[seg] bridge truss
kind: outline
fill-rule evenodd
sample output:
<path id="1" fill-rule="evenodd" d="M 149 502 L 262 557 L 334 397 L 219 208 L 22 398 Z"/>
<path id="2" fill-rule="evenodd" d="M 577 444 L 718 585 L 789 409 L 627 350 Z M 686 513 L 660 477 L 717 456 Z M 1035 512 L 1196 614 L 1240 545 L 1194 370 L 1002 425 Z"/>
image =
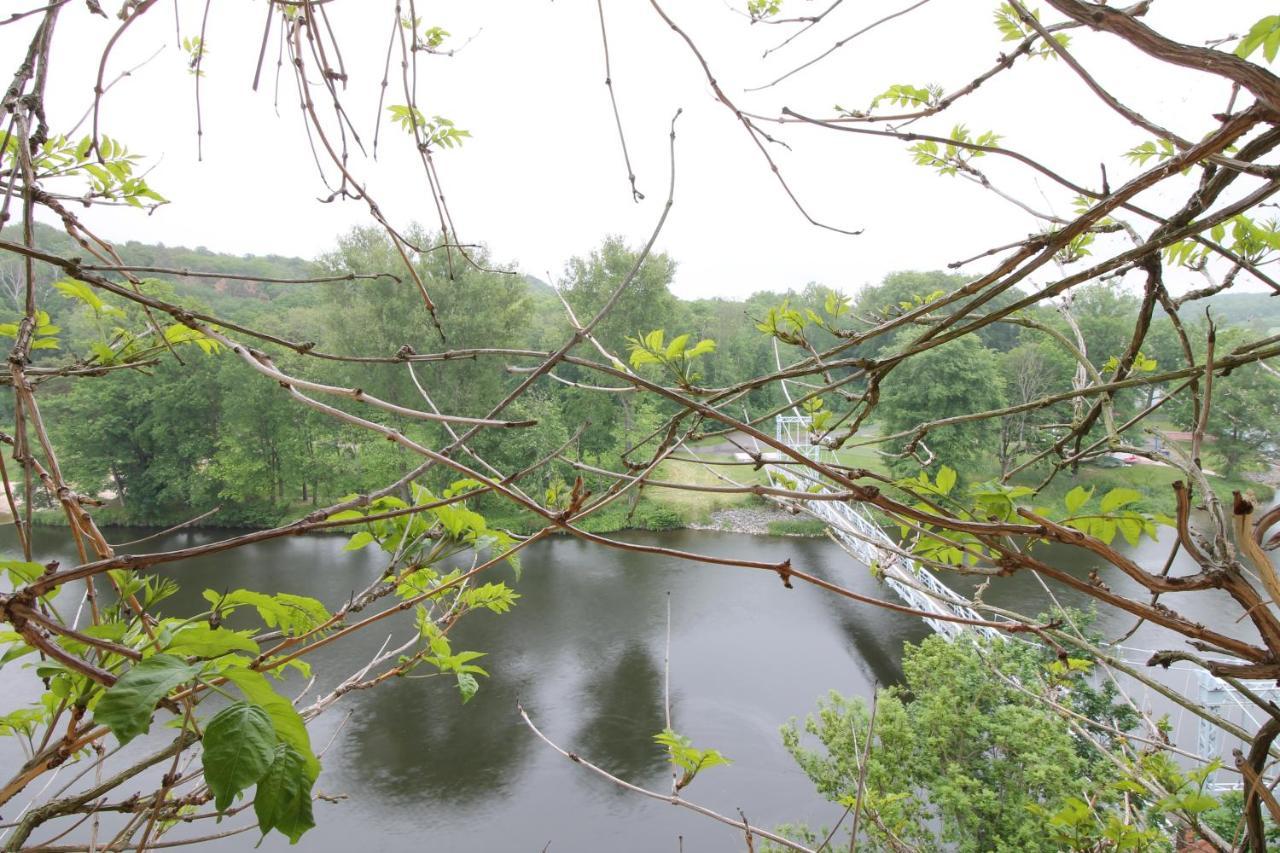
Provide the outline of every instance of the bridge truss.
<path id="1" fill-rule="evenodd" d="M 994 641 L 1005 641 L 1009 636 L 996 628 L 953 622 L 954 617 L 975 620 L 1000 621 L 996 618 L 980 616 L 968 600 L 948 587 L 924 566 L 912 559 L 858 503 L 816 499 L 803 501 L 805 510 L 826 524 L 834 538 L 850 555 L 873 571 L 907 606 L 939 618 L 922 617 L 927 626 L 950 641 L 965 637 Z M 1219 716 L 1240 724 L 1261 725 L 1256 706 L 1232 686 L 1199 668 L 1199 705 Z M 832 451 L 812 441 L 810 417 L 790 415 L 776 417 L 775 438 L 813 461 L 834 461 Z M 764 468 L 772 486 L 816 495 L 832 494 L 832 489 L 812 470 L 769 461 Z M 1223 730 L 1210 721 L 1200 717 L 1197 724 L 1196 753 L 1203 757 L 1221 756 L 1224 745 Z M 1280 687 L 1273 682 L 1250 681 L 1244 684 L 1253 693 L 1280 704 Z M 1149 651 L 1116 646 L 1108 649 L 1123 659 L 1126 653 L 1140 653 L 1144 663 Z M 1215 779 L 1213 788 L 1241 788 L 1240 783 L 1221 783 Z"/>

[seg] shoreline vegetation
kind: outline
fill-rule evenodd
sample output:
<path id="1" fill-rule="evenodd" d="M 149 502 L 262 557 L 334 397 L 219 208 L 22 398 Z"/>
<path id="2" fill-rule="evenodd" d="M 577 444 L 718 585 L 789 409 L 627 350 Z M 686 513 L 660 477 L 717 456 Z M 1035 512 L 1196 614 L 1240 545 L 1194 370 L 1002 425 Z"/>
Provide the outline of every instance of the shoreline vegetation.
<path id="1" fill-rule="evenodd" d="M 180 365 L 163 362 L 139 371 L 116 371 L 83 383 L 54 381 L 40 387 L 46 408 L 74 428 L 52 436 L 67 447 L 62 468 L 75 489 L 106 501 L 94 514 L 97 525 L 167 530 L 220 506 L 201 526 L 245 529 L 274 527 L 407 472 L 401 459 L 381 441 L 294 409 L 286 397 L 262 382 L 243 388 L 244 366 L 208 345 Z M 1028 463 L 1010 484 L 1039 488 L 1051 470 L 1036 454 L 1077 416 L 1068 403 L 1034 405 L 1047 387 L 1072 381 L 1076 360 L 1012 325 L 983 331 L 967 348 L 945 352 L 924 376 L 886 385 L 883 405 L 828 460 L 883 477 L 908 477 L 946 465 L 960 472 L 960 488 L 988 484 Z M 405 290 L 380 279 L 343 281 L 299 289 L 269 281 L 319 274 L 372 276 L 398 262 L 382 235 L 356 228 L 319 260 L 240 256 L 128 242 L 120 249 L 127 263 L 180 270 L 200 267 L 227 278 L 148 279 L 143 286 L 251 326 L 269 317 L 286 323 L 292 337 L 338 352 L 391 352 L 423 337 Z M 680 299 L 670 291 L 676 260 L 652 255 L 597 335 L 607 352 L 636 355 L 637 335 L 690 342 L 681 380 L 706 388 L 726 387 L 775 369 L 768 326 L 832 308 L 869 322 L 963 285 L 964 278 L 940 272 L 897 272 L 846 297 L 816 283 L 783 292 L 759 292 L 742 299 Z M 520 486 L 548 507 L 566 499 L 576 478 L 597 495 L 627 473 L 620 460 L 643 459 L 672 411 L 653 400 L 586 393 L 587 373 L 565 365 L 556 384 L 511 407 L 510 416 L 537 426 L 485 437 L 479 450 L 500 466 L 515 469 L 550 454 L 555 461 Z M 823 536 L 822 523 L 756 495 L 696 489 L 765 485 L 765 472 L 740 463 L 753 443 L 744 435 L 712 432 L 693 437 L 642 486 L 582 521 L 586 531 L 698 529 L 779 535 Z M 450 345 L 465 348 L 502 340 L 537 353 L 554 349 L 567 331 L 561 296 L 583 313 L 591 313 L 637 256 L 618 238 L 607 238 L 599 248 L 567 265 L 559 293 L 538 278 L 470 272 L 437 295 L 453 332 Z M 1235 384 L 1223 382 L 1203 448 L 1206 468 L 1224 474 L 1210 478 L 1224 502 L 1237 489 L 1268 505 L 1280 476 L 1272 464 L 1280 432 L 1249 413 L 1280 404 L 1280 392 L 1267 377 L 1252 383 L 1242 372 Z M 1190 408 L 1176 401 L 1123 438 L 1152 459 L 1106 452 L 1057 473 L 1035 499 L 1054 506 L 1076 485 L 1102 494 L 1122 486 L 1142 494 L 1137 511 L 1173 514 L 1175 469 L 1155 463 L 1161 452 L 1188 453 Z M 317 368 L 315 379 L 412 406 L 428 393 L 431 404 L 460 405 L 477 417 L 506 392 L 509 383 L 468 360 L 356 375 L 335 362 Z M 145 318 L 67 296 L 55 270 L 36 264 L 59 344 L 32 356 L 51 364 L 88 349 L 106 326 L 145 326 Z M 1073 308 L 1089 360 L 1101 371 L 1127 343 L 1138 302 L 1130 293 L 1102 284 L 1081 289 Z M 1224 346 L 1232 335 L 1280 331 L 1280 307 L 1255 294 L 1239 293 L 1211 297 Z M 930 432 L 928 466 L 903 455 L 905 437 L 917 424 L 1014 404 L 1024 411 L 1001 420 L 947 427 Z M 495 527 L 531 534 L 539 525 L 535 516 L 491 495 L 467 502 Z M 1142 370 L 1180 364 L 1184 357 L 1171 327 L 1156 322 Z M 1169 387 L 1117 391 L 1110 403 L 1118 416 L 1161 404 Z M 451 439 L 436 425 L 391 416 L 384 424 L 432 447 Z M 777 388 L 755 389 L 742 400 L 748 412 L 798 411 Z M 805 404 L 814 421 L 838 423 L 848 415 L 837 395 Z M 37 225 L 37 243 L 52 252 L 74 252 L 65 235 Z M 61 509 L 35 507 L 34 524 L 66 525 Z M 437 492 L 450 488 L 448 472 L 434 471 L 421 484 Z M 836 342 L 825 326 L 804 327 L 822 349 Z M 872 358 L 885 354 L 888 342 L 851 351 Z M 1039 325 L 1060 323 L 1053 311 L 1036 310 Z M 771 433 L 771 418 L 757 424 Z"/>
<path id="2" fill-rule="evenodd" d="M 825 524 L 801 512 L 794 513 L 767 499 L 748 494 L 715 494 L 647 484 L 635 501 L 620 501 L 586 520 L 582 527 L 589 532 L 604 534 L 630 530 L 658 531 L 684 529 L 771 536 L 824 537 Z M 1043 492 L 1046 502 L 1061 500 L 1061 495 L 1078 485 L 1103 493 L 1118 487 L 1134 488 L 1144 496 L 1138 505 L 1144 512 L 1173 512 L 1173 493 L 1170 485 L 1176 478 L 1175 470 L 1155 465 L 1135 465 L 1117 468 L 1082 467 L 1073 478 L 1062 475 Z M 1275 500 L 1274 478 L 1280 474 L 1275 468 L 1270 472 L 1271 482 L 1243 478 L 1209 477 L 1220 500 L 1229 502 L 1233 491 L 1249 492 L 1263 506 Z M 709 485 L 719 482 L 707 466 L 675 459 L 662 464 L 657 480 L 691 486 Z M 503 513 L 504 505 L 480 506 L 492 526 L 522 534 L 531 533 L 541 526 L 532 514 Z M 220 524 L 217 514 L 199 522 L 199 528 L 260 529 L 282 524 L 307 512 L 311 504 L 298 504 L 287 508 L 278 519 L 248 525 L 242 521 Z M 174 524 L 144 524 L 130 519 L 110 504 L 94 514 L 100 527 L 163 530 Z M 838 455 L 843 463 L 859 464 L 886 474 L 889 468 L 873 458 L 873 454 L 842 450 Z M 66 515 L 59 509 L 41 509 L 33 512 L 33 524 L 40 526 L 66 526 Z M 764 474 L 745 466 L 732 477 L 741 484 L 764 483 Z M 709 462 L 729 461 L 729 455 L 698 453 Z M 0 523 L 13 523 L 8 512 L 0 512 Z"/>

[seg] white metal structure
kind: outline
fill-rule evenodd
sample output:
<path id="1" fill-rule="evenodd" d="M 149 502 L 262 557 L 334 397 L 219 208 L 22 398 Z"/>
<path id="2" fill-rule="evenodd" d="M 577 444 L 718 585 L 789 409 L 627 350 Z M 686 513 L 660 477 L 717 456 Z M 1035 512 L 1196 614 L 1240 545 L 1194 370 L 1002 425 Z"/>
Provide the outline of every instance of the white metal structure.
<path id="1" fill-rule="evenodd" d="M 805 502 L 806 508 L 827 523 L 841 545 L 887 584 L 907 605 L 926 613 L 977 620 L 981 618 L 967 600 L 950 589 L 926 569 L 901 553 L 899 548 L 861 506 L 853 503 L 816 499 Z M 779 416 L 776 420 L 775 437 L 813 461 L 819 461 L 824 449 L 811 441 L 810 418 L 801 416 Z M 769 463 L 764 467 L 773 486 L 828 495 L 831 490 L 810 470 Z M 1003 633 L 988 627 L 968 625 L 949 620 L 924 617 L 934 631 L 951 640 L 969 631 L 989 639 L 1003 639 Z"/>
<path id="2" fill-rule="evenodd" d="M 903 554 L 901 549 L 859 504 L 817 499 L 804 502 L 806 509 L 826 523 L 841 545 L 880 578 L 909 606 L 925 613 L 976 620 L 981 618 L 967 599 L 954 592 L 923 566 Z M 1260 725 L 1257 708 L 1232 686 L 1200 670 L 1200 704 L 1210 711 L 1245 727 Z M 792 415 L 776 418 L 775 437 L 810 460 L 820 461 L 825 448 L 812 442 L 809 417 Z M 811 469 L 769 463 L 764 467 L 773 487 L 829 495 L 831 491 Z M 936 632 L 949 640 L 968 635 L 993 640 L 1003 640 L 1008 636 L 997 629 L 924 616 L 924 621 Z M 1209 721 L 1200 718 L 1197 728 L 1197 754 L 1208 757 L 1222 755 L 1222 731 Z M 1280 687 L 1271 682 L 1247 682 L 1247 686 L 1257 694 L 1280 703 Z M 1214 784 L 1216 788 L 1240 787 L 1238 783 Z M 1123 657 L 1127 649 L 1116 647 L 1112 650 Z"/>

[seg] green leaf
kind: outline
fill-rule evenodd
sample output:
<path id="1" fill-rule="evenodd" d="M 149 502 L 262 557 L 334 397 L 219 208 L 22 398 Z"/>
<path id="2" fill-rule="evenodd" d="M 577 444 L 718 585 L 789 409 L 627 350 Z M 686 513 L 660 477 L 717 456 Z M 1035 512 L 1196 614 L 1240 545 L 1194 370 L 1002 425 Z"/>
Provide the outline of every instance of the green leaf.
<path id="1" fill-rule="evenodd" d="M 1100 506 L 1103 513 L 1109 513 L 1142 499 L 1144 494 L 1133 489 L 1120 487 L 1111 490 L 1102 498 Z"/>
<path id="2" fill-rule="evenodd" d="M 312 814 L 311 787 L 314 779 L 308 774 L 305 757 L 287 743 L 276 744 L 274 759 L 257 784 L 254 807 L 260 829 L 264 836 L 274 828 L 289 838 L 294 845 L 306 831 L 316 825 Z"/>
<path id="3" fill-rule="evenodd" d="M 362 512 L 353 509 L 339 512 L 329 516 L 328 521 L 332 522 L 343 521 L 357 521 L 361 520 L 366 516 Z"/>
<path id="4" fill-rule="evenodd" d="M 1130 545 L 1135 546 L 1139 543 L 1141 535 L 1143 531 L 1143 523 L 1141 518 L 1133 517 L 1125 517 L 1114 520 L 1118 529 L 1121 534 Z"/>
<path id="5" fill-rule="evenodd" d="M 270 717 L 277 739 L 290 747 L 302 757 L 308 772 L 313 780 L 319 771 L 319 763 L 312 752 L 308 733 L 301 717 L 290 702 L 274 690 L 264 675 L 259 672 L 239 667 L 230 667 L 221 674 L 238 687 L 248 701 L 263 708 Z"/>
<path id="6" fill-rule="evenodd" d="M 16 560 L 0 560 L 0 570 L 8 574 L 15 589 L 19 587 L 30 583 L 44 574 L 46 568 L 39 563 Z"/>
<path id="7" fill-rule="evenodd" d="M 1094 489 L 1092 487 L 1086 491 L 1082 486 L 1077 486 L 1066 494 L 1064 501 L 1067 510 L 1069 514 L 1074 514 L 1089 501 L 1093 494 Z"/>
<path id="8" fill-rule="evenodd" d="M 201 664 L 190 665 L 171 655 L 157 654 L 140 662 L 121 676 L 119 680 L 103 694 L 94 711 L 94 721 L 110 728 L 122 745 L 149 730 L 151 717 L 157 705 L 172 689 L 196 676 L 201 671 Z"/>
<path id="9" fill-rule="evenodd" d="M 313 598 L 285 593 L 280 593 L 273 596 L 246 589 L 238 589 L 224 595 L 212 590 L 205 590 L 202 597 L 225 612 L 230 612 L 242 605 L 252 605 L 269 628 L 279 626 L 287 636 L 297 636 L 325 622 L 330 617 L 323 603 Z"/>
<path id="10" fill-rule="evenodd" d="M 459 690 L 464 704 L 467 702 L 478 692 L 479 686 L 478 682 L 474 675 L 466 672 L 459 672 L 456 677 Z"/>
<path id="11" fill-rule="evenodd" d="M 1218 805 L 1217 800 L 1211 796 L 1199 791 L 1184 794 L 1177 798 L 1177 806 L 1182 810 L 1190 814 L 1199 814 L 1214 808 Z"/>
<path id="12" fill-rule="evenodd" d="M 244 651 L 254 655 L 258 654 L 260 650 L 258 644 L 249 637 L 252 632 L 238 632 L 223 628 L 213 629 L 206 623 L 194 623 L 175 634 L 165 651 L 174 654 L 206 658 L 218 657 L 233 651 Z"/>
<path id="13" fill-rule="evenodd" d="M 361 531 L 352 535 L 344 547 L 343 551 L 352 551 L 361 549 L 374 541 L 374 537 L 369 531 Z"/>
<path id="14" fill-rule="evenodd" d="M 694 346 L 686 351 L 684 354 L 687 359 L 691 359 L 707 353 L 714 352 L 716 348 L 716 342 L 712 339 L 703 339 Z"/>
<path id="15" fill-rule="evenodd" d="M 714 749 L 698 749 L 693 747 L 689 739 L 668 727 L 654 736 L 654 741 L 667 748 L 671 763 L 684 771 L 682 778 L 675 783 L 677 791 L 687 786 L 700 771 L 710 767 L 731 764 L 730 760 Z"/>
<path id="16" fill-rule="evenodd" d="M 948 466 L 943 465 L 939 471 L 936 478 L 936 484 L 938 491 L 945 495 L 950 493 L 954 487 L 957 481 L 957 475 L 956 471 Z"/>
<path id="17" fill-rule="evenodd" d="M 1235 51 L 1236 55 L 1242 58 L 1247 58 L 1260 47 L 1264 47 L 1264 54 L 1268 62 L 1273 61 L 1280 50 L 1280 15 L 1271 15 L 1263 18 L 1256 22 L 1237 46 Z"/>
<path id="18" fill-rule="evenodd" d="M 103 309 L 104 304 L 100 298 L 88 284 L 77 280 L 67 279 L 53 283 L 53 287 L 63 294 L 64 298 L 75 299 L 85 303 L 96 313 Z"/>
<path id="19" fill-rule="evenodd" d="M 275 761 L 277 741 L 271 718 L 262 707 L 244 702 L 236 702 L 217 713 L 206 725 L 203 740 L 203 763 L 206 781 L 215 798 L 215 807 L 220 812 L 225 811 L 233 802 L 236 795 L 261 779 Z"/>

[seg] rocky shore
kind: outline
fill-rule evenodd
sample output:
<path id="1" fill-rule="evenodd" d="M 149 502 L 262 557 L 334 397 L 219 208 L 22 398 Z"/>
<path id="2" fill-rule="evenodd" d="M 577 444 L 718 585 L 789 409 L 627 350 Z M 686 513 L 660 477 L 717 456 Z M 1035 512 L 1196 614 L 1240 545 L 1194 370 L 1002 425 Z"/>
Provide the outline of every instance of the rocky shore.
<path id="1" fill-rule="evenodd" d="M 709 523 L 691 523 L 684 525 L 687 529 L 720 531 L 759 535 L 767 535 L 771 533 L 769 526 L 771 522 L 796 520 L 797 516 L 773 507 L 756 506 L 728 508 L 717 510 L 710 514 Z"/>

